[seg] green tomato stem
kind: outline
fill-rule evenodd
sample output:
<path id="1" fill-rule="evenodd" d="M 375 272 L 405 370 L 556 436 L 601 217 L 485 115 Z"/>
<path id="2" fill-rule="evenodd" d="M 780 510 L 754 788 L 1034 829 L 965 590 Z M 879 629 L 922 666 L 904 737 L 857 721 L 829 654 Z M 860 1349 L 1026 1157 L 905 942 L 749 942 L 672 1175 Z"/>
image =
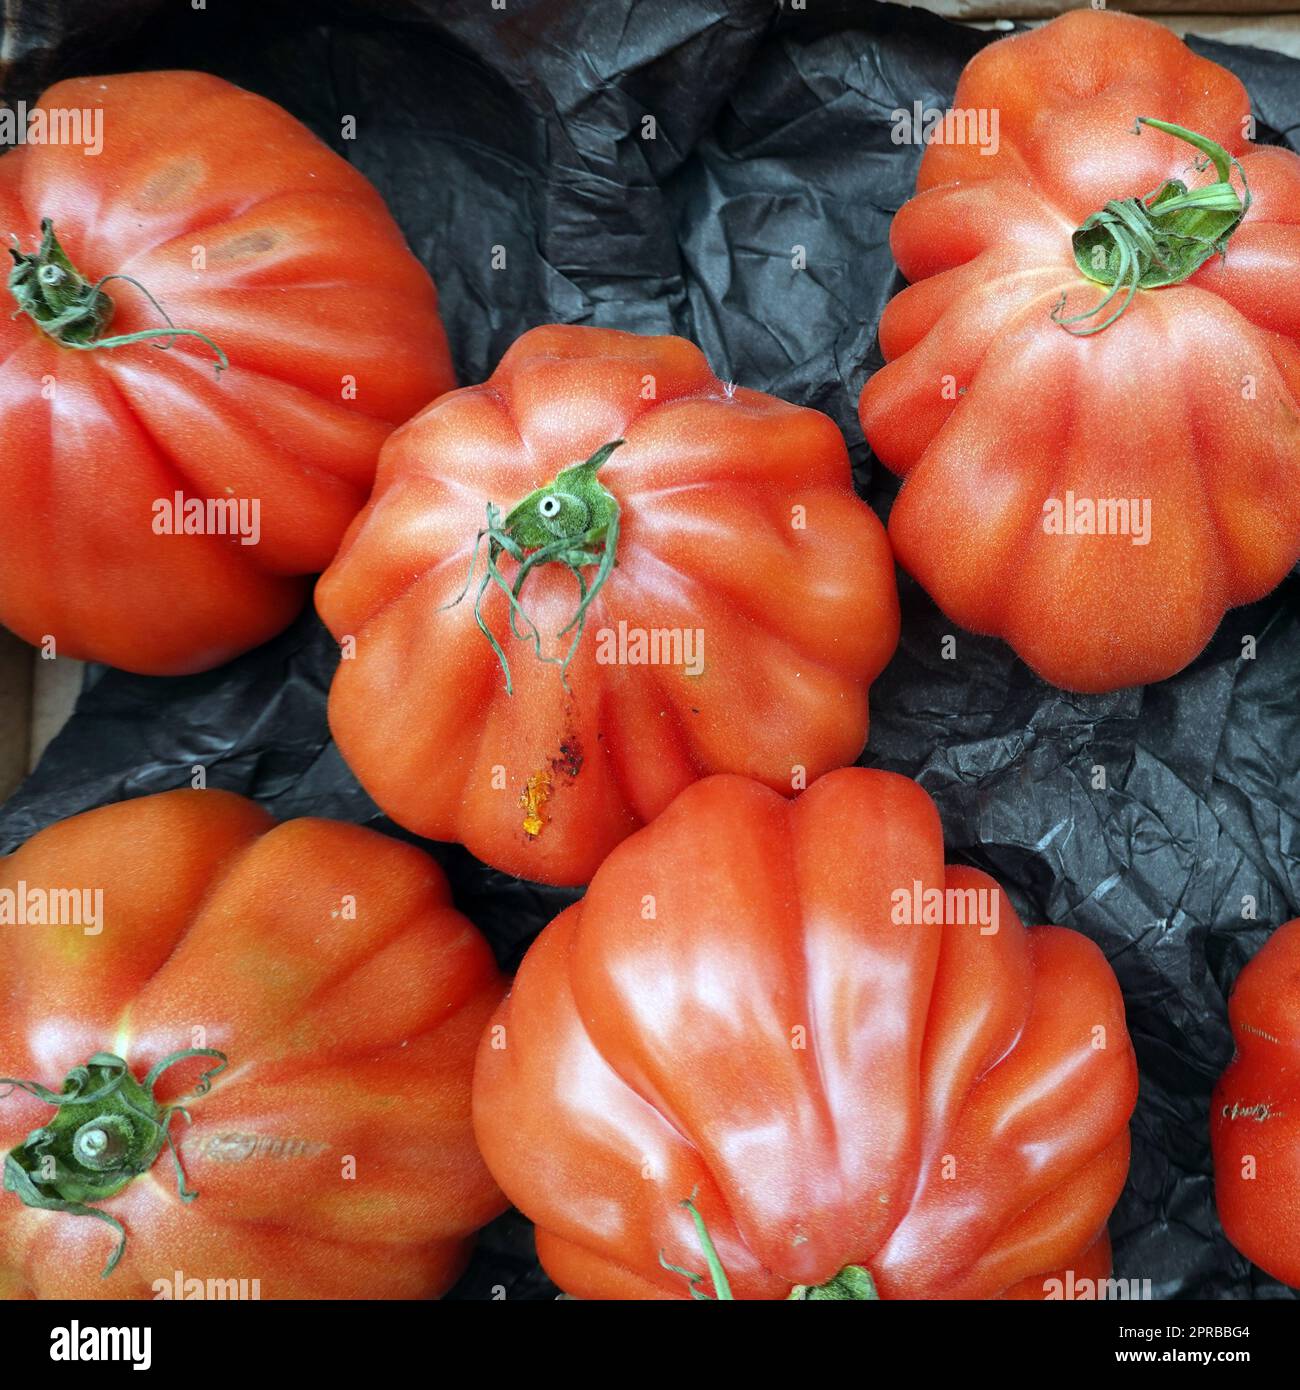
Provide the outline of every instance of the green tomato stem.
<path id="1" fill-rule="evenodd" d="M 1174 178 L 1141 198 L 1113 200 L 1087 218 L 1071 237 L 1077 267 L 1086 278 L 1107 288 L 1107 293 L 1089 309 L 1069 316 L 1063 315 L 1067 297 L 1064 292 L 1050 315 L 1054 323 L 1076 336 L 1090 336 L 1105 330 L 1126 312 L 1138 291 L 1184 283 L 1213 255 L 1225 256 L 1228 243 L 1251 205 L 1251 196 L 1241 164 L 1212 139 L 1177 125 L 1150 117 L 1138 117 L 1133 132 L 1139 135 L 1144 125 L 1189 143 L 1204 156 L 1204 164 L 1213 164 L 1218 179 L 1193 190 Z M 1116 309 L 1097 322 L 1120 293 L 1124 296 Z M 1231 181 L 1234 168 L 1242 180 L 1240 195 Z"/>
<path id="2" fill-rule="evenodd" d="M 4 1158 L 4 1190 L 15 1193 L 27 1206 L 97 1219 L 114 1228 L 119 1240 L 101 1275 L 106 1278 L 115 1269 L 126 1247 L 126 1231 L 116 1218 L 92 1205 L 111 1198 L 151 1167 L 166 1143 L 176 1165 L 178 1193 L 187 1202 L 198 1194 L 189 1189 L 169 1128 L 172 1117 L 178 1113 L 188 1121 L 188 1112 L 178 1105 L 160 1106 L 153 1095 L 156 1082 L 171 1065 L 196 1056 L 215 1059 L 217 1064 L 206 1071 L 195 1086 L 195 1095 L 203 1095 L 227 1064 L 226 1054 L 207 1048 L 191 1048 L 165 1056 L 140 1082 L 132 1075 L 125 1060 L 111 1053 L 97 1053 L 67 1074 L 62 1091 L 55 1092 L 34 1081 L 0 1078 L 1 1084 L 20 1090 L 57 1109 L 49 1124 L 34 1131 Z"/>
<path id="3" fill-rule="evenodd" d="M 28 315 L 39 328 L 63 347 L 86 351 L 113 349 L 142 341 L 167 339 L 158 346 L 168 349 L 177 337 L 196 337 L 214 352 L 216 374 L 230 365 L 226 354 L 213 340 L 199 330 L 177 327 L 148 290 L 132 277 L 112 273 L 93 283 L 82 276 L 63 250 L 55 234 L 52 221 L 47 218 L 41 222 L 42 241 L 36 253 L 22 253 L 16 244 L 8 250 L 15 264 L 8 278 L 9 291 L 18 305 L 17 313 Z M 167 326 L 114 336 L 102 336 L 114 314 L 114 302 L 102 287 L 113 280 L 125 281 L 139 290 L 162 317 Z"/>
<path id="4" fill-rule="evenodd" d="M 568 690 L 567 671 L 582 639 L 587 612 L 616 566 L 621 513 L 618 501 L 597 478 L 599 470 L 623 439 L 608 442 L 585 461 L 560 471 L 554 480 L 537 489 L 512 507 L 504 517 L 492 502 L 486 504 L 486 526 L 475 535 L 467 581 L 459 594 L 442 608 L 456 607 L 466 596 L 474 580 L 480 546 L 487 540 L 486 568 L 474 602 L 475 622 L 490 644 L 503 670 L 507 696 L 513 693 L 510 666 L 503 647 L 482 615 L 482 603 L 490 586 L 499 589 L 508 599 L 510 628 L 514 638 L 531 642 L 536 659 L 559 666 L 562 685 Z M 541 633 L 520 602 L 524 582 L 541 565 L 551 563 L 562 565 L 576 578 L 579 600 L 568 622 L 556 634 L 559 639 L 575 632 L 564 657 L 548 657 L 543 653 Z M 513 581 L 509 582 L 496 563 L 502 552 L 519 563 Z M 589 584 L 582 571 L 592 566 L 598 567 Z"/>
<path id="5" fill-rule="evenodd" d="M 691 1214 L 714 1290 L 712 1297 L 699 1287 L 703 1283 L 704 1275 L 670 1263 L 662 1250 L 658 1253 L 661 1267 L 686 1279 L 691 1297 L 701 1301 L 736 1301 L 715 1244 L 704 1220 L 695 1203 L 698 1188 L 679 1204 Z M 850 1264 L 822 1285 L 795 1285 L 787 1296 L 787 1301 L 872 1301 L 880 1299 L 873 1277 L 866 1267 Z"/>

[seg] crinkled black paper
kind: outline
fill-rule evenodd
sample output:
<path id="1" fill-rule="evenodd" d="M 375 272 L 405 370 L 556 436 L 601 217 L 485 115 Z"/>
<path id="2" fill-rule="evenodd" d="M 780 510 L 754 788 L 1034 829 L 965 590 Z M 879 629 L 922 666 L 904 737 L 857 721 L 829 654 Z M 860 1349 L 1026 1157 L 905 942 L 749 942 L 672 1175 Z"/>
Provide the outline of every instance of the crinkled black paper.
<path id="1" fill-rule="evenodd" d="M 522 330 L 553 319 L 684 335 L 700 343 L 719 375 L 829 412 L 847 434 L 862 491 L 884 517 L 898 484 L 872 463 L 856 418 L 856 397 L 879 358 L 874 336 L 881 309 L 900 284 L 887 247 L 890 217 L 912 190 L 920 149 L 890 142 L 892 109 L 947 105 L 964 62 L 994 36 L 868 0 L 816 0 L 804 10 L 763 0 L 514 0 L 355 0 L 322 6 L 224 3 L 205 11 L 138 0 L 148 19 L 129 47 L 103 50 L 105 68 L 202 67 L 281 102 L 371 178 L 437 281 L 461 382 L 480 382 Z M 1045 687 L 1001 643 L 957 632 L 957 660 L 940 659 L 941 637 L 955 631 L 913 581 L 900 576 L 904 616 L 901 650 L 872 692 L 872 738 L 862 761 L 917 776 L 941 809 L 951 857 L 979 865 L 1004 882 L 1025 918 L 1075 927 L 1103 946 L 1121 981 L 1141 1071 L 1131 1178 L 1111 1222 L 1117 1276 L 1151 1280 L 1154 1297 L 1294 1297 L 1230 1248 L 1216 1221 L 1207 1127 L 1210 1088 L 1232 1053 L 1224 1000 L 1232 979 L 1274 925 L 1300 912 L 1300 582 L 1294 576 L 1266 601 L 1231 613 L 1207 652 L 1179 677 L 1149 688 L 1084 698 Z M 311 613 L 281 638 L 209 675 L 163 681 L 92 668 L 75 714 L 20 791 L 0 811 L 0 850 L 9 850 L 50 822 L 114 800 L 185 785 L 201 763 L 210 784 L 253 795 L 281 818 L 312 813 L 393 828 L 356 784 L 327 736 L 326 695 L 337 652 Z M 529 885 L 487 869 L 458 847 L 434 846 L 458 898 L 509 968 L 571 892 Z M 1262 141 L 1300 140 L 1300 64 L 1273 54 L 1192 39 L 1193 47 L 1239 74 L 1251 91 Z M 533 1256 L 528 1224 L 514 1214 L 491 1227 L 455 1297 L 553 1298 Z M 83 61 L 39 51 L 50 78 L 84 72 Z M 1242 659 L 1242 635 L 1256 636 L 1257 657 Z M 356 139 L 340 137 L 347 115 L 356 117 Z M 505 247 L 506 268 L 493 270 L 493 247 Z"/>

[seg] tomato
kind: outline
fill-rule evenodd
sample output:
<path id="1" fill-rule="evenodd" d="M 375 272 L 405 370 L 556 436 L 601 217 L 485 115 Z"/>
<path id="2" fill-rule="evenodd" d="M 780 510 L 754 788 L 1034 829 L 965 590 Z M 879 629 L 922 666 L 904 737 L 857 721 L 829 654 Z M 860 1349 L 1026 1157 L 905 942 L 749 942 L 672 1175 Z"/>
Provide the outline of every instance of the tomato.
<path id="1" fill-rule="evenodd" d="M 1229 1003 L 1229 1016 L 1236 1046 L 1234 1058 L 1214 1089 L 1211 1112 L 1211 1131 L 1217 1207 L 1224 1230 L 1233 1245 L 1264 1271 L 1286 1284 L 1300 1289 L 1300 918 L 1279 927 L 1239 975 Z"/>
<path id="2" fill-rule="evenodd" d="M 556 917 L 533 945 L 480 1047 L 474 1082 L 474 1125 L 488 1165 L 510 1199 L 537 1224 L 537 1251 L 552 1280 L 580 1298 L 684 1298 L 706 1267 L 706 1232 L 735 1298 L 858 1296 L 871 1284 L 882 1297 L 1063 1297 L 1109 1271 L 1106 1220 L 1126 1178 L 1137 1076 L 1118 985 L 1100 950 L 1083 936 L 1054 926 L 1026 931 L 996 883 L 977 870 L 945 866 L 938 813 L 921 787 L 895 774 L 851 768 L 827 775 L 793 802 L 738 776 L 715 776 L 689 787 L 658 820 L 619 846 L 596 874 L 584 899 Z M 694 1287 L 707 1296 L 718 1288 L 706 1275 Z"/>
<path id="3" fill-rule="evenodd" d="M 277 825 L 254 804 L 227 792 L 178 790 L 77 815 L 40 833 L 0 864 L 0 1074 L 21 1087 L 0 1086 L 0 1147 L 7 1153 L 0 1209 L 0 1297 L 132 1298 L 244 1279 L 244 1297 L 381 1298 L 431 1296 L 450 1286 L 468 1257 L 473 1232 L 505 1206 L 475 1149 L 469 1114 L 474 1047 L 503 987 L 485 942 L 453 907 L 442 872 L 420 851 L 354 825 L 304 819 Z M 54 1159 L 58 1179 L 39 1181 L 44 1159 Z M 165 1134 L 180 1152 L 178 1173 Z"/>
<path id="4" fill-rule="evenodd" d="M 585 883 L 607 852 L 697 778 L 712 771 L 742 772 L 784 790 L 858 757 L 868 728 L 868 688 L 898 642 L 898 608 L 892 561 L 882 527 L 853 491 L 844 440 L 825 415 L 719 381 L 690 342 L 593 328 L 554 326 L 532 330 L 513 344 L 488 382 L 444 396 L 397 432 L 384 448 L 374 495 L 317 588 L 317 609 L 344 649 L 329 697 L 330 729 L 361 784 L 394 820 L 427 838 L 460 841 L 489 864 L 538 882 Z"/>
<path id="5" fill-rule="evenodd" d="M 1300 162 L 1289 150 L 1251 145 L 1249 97 L 1239 81 L 1149 20 L 1083 8 L 981 50 L 960 78 L 954 102 L 969 136 L 981 116 L 997 141 L 931 143 L 922 157 L 916 195 L 894 218 L 890 247 L 910 285 L 889 304 L 879 329 L 886 366 L 868 381 L 859 402 L 863 429 L 880 459 L 905 479 L 889 521 L 894 552 L 949 616 L 973 631 L 1000 636 L 1044 679 L 1072 690 L 1098 692 L 1169 677 L 1200 653 L 1227 609 L 1267 595 L 1300 557 Z M 1194 202 L 1224 198 L 1223 211 L 1110 205 L 1163 192 L 1172 178 L 1192 184 Z M 1136 221 L 1163 269 L 1121 218 Z M 1155 118 L 1182 130 L 1135 125 L 1135 118 Z"/>
<path id="6" fill-rule="evenodd" d="M 197 73 L 165 72 L 72 80 L 51 88 L 30 116 L 36 131 L 58 119 L 85 144 L 24 144 L 0 157 L 0 233 L 15 246 L 9 297 L 25 314 L 0 313 L 0 623 L 61 655 L 98 660 L 146 674 L 177 674 L 206 669 L 274 635 L 301 609 L 309 576 L 323 569 L 369 492 L 380 447 L 390 430 L 454 380 L 433 286 L 369 183 L 283 110 L 216 78 Z M 170 322 L 190 336 L 156 335 Z"/>

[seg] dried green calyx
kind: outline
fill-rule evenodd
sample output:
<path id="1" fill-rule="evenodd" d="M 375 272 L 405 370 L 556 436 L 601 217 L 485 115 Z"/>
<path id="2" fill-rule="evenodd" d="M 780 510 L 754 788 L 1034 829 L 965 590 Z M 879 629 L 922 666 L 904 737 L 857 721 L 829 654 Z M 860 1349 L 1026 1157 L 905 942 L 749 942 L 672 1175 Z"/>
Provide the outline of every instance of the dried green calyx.
<path id="1" fill-rule="evenodd" d="M 691 1214 L 714 1291 L 712 1296 L 702 1288 L 706 1275 L 670 1263 L 661 1249 L 658 1259 L 661 1267 L 685 1279 L 692 1299 L 700 1301 L 736 1301 L 715 1245 L 701 1214 L 695 1204 L 696 1191 L 679 1204 Z M 785 1301 L 879 1301 L 879 1294 L 869 1269 L 858 1265 L 849 1265 L 825 1283 L 816 1285 L 795 1285 Z"/>
<path id="2" fill-rule="evenodd" d="M 64 347 L 87 351 L 117 348 L 142 341 L 157 340 L 156 347 L 169 348 L 177 337 L 196 337 L 214 352 L 216 373 L 230 365 L 224 352 L 212 339 L 197 330 L 177 327 L 145 287 L 129 276 L 111 273 L 92 283 L 77 270 L 58 242 L 51 219 L 42 219 L 40 245 L 34 253 L 22 253 L 17 242 L 8 250 L 15 264 L 8 277 L 8 288 L 18 307 L 14 316 L 25 314 L 46 334 Z M 122 335 L 102 336 L 114 314 L 114 302 L 102 287 L 114 280 L 130 284 L 140 291 L 165 321 L 165 326 Z"/>
<path id="3" fill-rule="evenodd" d="M 1095 283 L 1108 287 L 1106 295 L 1089 310 L 1064 317 L 1065 293 L 1050 314 L 1055 323 L 1078 337 L 1102 332 L 1124 314 L 1139 289 L 1152 289 L 1183 283 L 1213 256 L 1226 254 L 1228 242 L 1250 207 L 1251 197 L 1241 165 L 1213 140 L 1174 124 L 1139 116 L 1133 130 L 1138 135 L 1144 125 L 1181 139 L 1200 151 L 1197 171 L 1213 166 L 1218 177 L 1211 183 L 1191 189 L 1181 180 L 1171 179 L 1143 197 L 1112 201 L 1086 219 L 1071 237 L 1075 259 L 1081 273 Z M 1120 294 L 1123 300 L 1108 316 L 1096 321 Z M 1240 194 L 1231 179 L 1234 168 L 1241 180 Z"/>
<path id="4" fill-rule="evenodd" d="M 474 603 L 474 619 L 494 650 L 504 672 L 507 695 L 513 690 L 509 663 L 501 644 L 482 616 L 482 603 L 490 586 L 504 592 L 509 605 L 511 633 L 518 639 L 531 641 L 536 659 L 559 665 L 562 682 L 567 686 L 567 670 L 582 638 L 587 611 L 615 567 L 621 511 L 617 499 L 599 480 L 597 472 L 623 440 L 614 440 L 601 447 L 587 460 L 560 471 L 553 481 L 533 491 L 504 516 L 490 501 L 486 508 L 486 526 L 475 535 L 468 578 L 460 594 L 445 607 L 453 607 L 464 599 L 473 581 L 481 543 L 487 539 L 486 567 Z M 557 563 L 570 570 L 578 585 L 578 601 L 572 616 L 556 635 L 558 639 L 575 633 L 563 658 L 543 655 L 540 631 L 521 605 L 520 594 L 528 577 L 540 564 Z M 519 563 L 512 583 L 502 574 L 497 562 L 503 552 Z M 593 565 L 599 567 L 589 583 L 582 570 Z"/>
<path id="5" fill-rule="evenodd" d="M 187 1203 L 199 1194 L 188 1188 L 169 1128 L 172 1116 L 178 1113 L 188 1120 L 188 1112 L 179 1105 L 159 1106 L 153 1091 L 162 1073 L 179 1061 L 205 1056 L 218 1062 L 199 1079 L 193 1094 L 201 1097 L 228 1062 L 224 1054 L 210 1049 L 187 1049 L 165 1057 L 140 1081 L 132 1075 L 125 1060 L 111 1053 L 99 1052 L 68 1073 L 61 1091 L 55 1092 L 37 1082 L 0 1077 L 0 1083 L 32 1095 L 57 1109 L 54 1118 L 5 1156 L 3 1186 L 30 1207 L 95 1218 L 113 1227 L 120 1239 L 102 1274 L 106 1278 L 118 1264 L 126 1245 L 126 1231 L 114 1216 L 93 1206 L 112 1197 L 152 1166 L 165 1143 L 175 1163 L 179 1196 Z"/>

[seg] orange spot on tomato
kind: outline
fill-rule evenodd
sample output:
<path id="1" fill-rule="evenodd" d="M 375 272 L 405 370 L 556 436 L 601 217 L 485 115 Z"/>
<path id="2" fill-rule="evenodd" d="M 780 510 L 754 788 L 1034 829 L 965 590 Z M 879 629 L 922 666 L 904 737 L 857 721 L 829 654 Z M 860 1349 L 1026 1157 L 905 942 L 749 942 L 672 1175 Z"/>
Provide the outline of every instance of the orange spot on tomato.
<path id="1" fill-rule="evenodd" d="M 542 813 L 552 791 L 552 776 L 549 770 L 540 770 L 530 775 L 519 799 L 520 806 L 524 809 L 523 830 L 530 838 L 535 838 L 540 834 L 546 823 Z"/>

